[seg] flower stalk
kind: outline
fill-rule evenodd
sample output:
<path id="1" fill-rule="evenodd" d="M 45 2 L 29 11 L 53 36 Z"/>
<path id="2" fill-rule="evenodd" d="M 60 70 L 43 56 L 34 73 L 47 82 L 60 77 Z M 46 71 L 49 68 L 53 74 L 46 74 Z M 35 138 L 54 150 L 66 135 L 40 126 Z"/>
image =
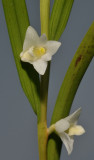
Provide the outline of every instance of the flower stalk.
<path id="1" fill-rule="evenodd" d="M 55 130 L 55 125 L 54 124 L 52 125 L 48 128 L 48 136 L 54 132 Z"/>

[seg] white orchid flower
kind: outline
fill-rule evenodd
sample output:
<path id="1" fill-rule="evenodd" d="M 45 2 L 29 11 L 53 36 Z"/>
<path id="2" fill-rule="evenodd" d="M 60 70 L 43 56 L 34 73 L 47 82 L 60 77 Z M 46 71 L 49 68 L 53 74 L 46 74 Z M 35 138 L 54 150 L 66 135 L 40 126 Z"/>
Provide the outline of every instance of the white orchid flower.
<path id="1" fill-rule="evenodd" d="M 75 135 L 79 136 L 77 135 L 81 135 L 85 133 L 85 131 L 83 127 L 79 125 L 77 125 L 77 122 L 80 115 L 81 109 L 80 107 L 79 109 L 74 112 L 74 113 L 69 116 L 65 118 L 60 120 L 51 126 L 50 127 L 48 130 L 48 134 L 52 133 L 54 131 L 59 135 L 66 148 L 68 152 L 68 154 L 72 154 L 71 153 L 73 149 L 73 145 L 74 141 L 73 136 Z"/>
<path id="2" fill-rule="evenodd" d="M 33 65 L 33 66 L 38 73 L 42 75 L 45 73 L 47 67 L 47 63 L 49 63 L 46 61 L 50 61 L 52 58 L 52 57 L 57 51 L 61 44 L 60 42 L 56 41 L 47 41 L 47 38 L 45 34 L 43 34 L 43 35 L 39 37 L 36 31 L 33 27 L 29 26 L 27 29 L 24 42 L 23 46 L 23 50 L 20 54 L 20 57 L 23 62 L 27 62 Z"/>

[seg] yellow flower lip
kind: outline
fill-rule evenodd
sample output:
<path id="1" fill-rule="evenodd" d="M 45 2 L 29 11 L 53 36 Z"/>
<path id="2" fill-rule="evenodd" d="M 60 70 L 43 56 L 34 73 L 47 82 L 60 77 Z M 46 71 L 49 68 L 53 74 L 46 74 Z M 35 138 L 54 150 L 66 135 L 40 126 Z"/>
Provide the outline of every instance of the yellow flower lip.
<path id="1" fill-rule="evenodd" d="M 68 132 L 69 136 L 77 135 L 81 135 L 85 133 L 85 131 L 83 127 L 79 125 L 73 125 L 73 126 L 69 128 L 69 134 Z"/>
<path id="2" fill-rule="evenodd" d="M 33 50 L 34 55 L 38 57 L 39 57 L 45 54 L 46 53 L 46 49 L 43 47 L 34 47 Z"/>

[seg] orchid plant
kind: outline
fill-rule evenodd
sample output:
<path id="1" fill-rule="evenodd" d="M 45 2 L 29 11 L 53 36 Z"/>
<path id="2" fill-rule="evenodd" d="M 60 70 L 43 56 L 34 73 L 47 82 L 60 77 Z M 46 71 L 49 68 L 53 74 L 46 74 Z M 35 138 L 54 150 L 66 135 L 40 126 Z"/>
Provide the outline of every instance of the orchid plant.
<path id="1" fill-rule="evenodd" d="M 59 42 L 59 38 L 63 33 L 67 23 L 71 10 L 74 0 L 54 0 L 52 11 L 50 16 L 50 0 L 40 0 L 40 11 L 41 31 L 41 35 L 39 36 L 36 30 L 30 25 L 25 0 L 2 0 L 8 30 L 12 48 L 21 84 L 25 94 L 27 97 L 34 111 L 37 116 L 38 132 L 39 158 L 41 160 L 59 160 L 61 151 L 62 141 L 65 146 L 69 154 L 71 154 L 73 147 L 74 139 L 74 135 L 81 135 L 85 133 L 85 129 L 80 125 L 76 125 L 81 111 L 81 107 L 72 114 L 68 116 L 75 95 L 81 80 L 84 74 L 94 55 L 94 22 L 90 27 L 88 31 L 77 50 L 74 56 L 66 74 L 64 80 L 62 84 L 57 98 L 52 117 L 50 127 L 47 127 L 47 111 L 48 89 L 49 82 L 50 64 L 53 56 L 58 50 L 60 46 L 62 46 L 61 42 Z"/>

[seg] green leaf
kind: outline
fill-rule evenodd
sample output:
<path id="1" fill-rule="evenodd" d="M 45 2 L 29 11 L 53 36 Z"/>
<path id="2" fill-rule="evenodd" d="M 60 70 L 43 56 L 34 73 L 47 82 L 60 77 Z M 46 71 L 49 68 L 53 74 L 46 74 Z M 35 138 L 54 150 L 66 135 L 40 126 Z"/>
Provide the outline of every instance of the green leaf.
<path id="1" fill-rule="evenodd" d="M 30 64 L 24 63 L 21 62 L 19 56 L 22 50 L 23 44 L 24 39 L 26 30 L 29 25 L 29 21 L 27 12 L 26 5 L 24 0 L 2 0 L 4 10 L 7 26 L 10 39 L 13 52 L 15 61 L 19 76 L 20 81 L 23 89 L 35 113 L 38 113 L 39 111 L 38 109 L 40 105 L 39 96 L 39 91 L 40 85 L 39 80 L 39 76 L 37 73 Z"/>
<path id="2" fill-rule="evenodd" d="M 66 26 L 71 10 L 74 0 L 55 0 L 54 3 L 52 11 L 50 20 L 49 35 L 49 39 L 56 40 L 58 40 L 62 34 Z"/>
<path id="3" fill-rule="evenodd" d="M 63 82 L 58 95 L 56 103 L 52 117 L 51 121 L 51 125 L 52 124 L 64 117 L 68 116 L 72 103 L 79 85 L 91 61 L 94 55 L 94 21 L 93 23 L 89 29 L 87 33 L 81 43 L 75 54 L 71 63 L 66 74 Z M 54 134 L 49 138 L 48 145 L 48 160 L 59 160 L 60 152 L 61 148 L 61 144 L 62 144 L 60 139 Z"/>

